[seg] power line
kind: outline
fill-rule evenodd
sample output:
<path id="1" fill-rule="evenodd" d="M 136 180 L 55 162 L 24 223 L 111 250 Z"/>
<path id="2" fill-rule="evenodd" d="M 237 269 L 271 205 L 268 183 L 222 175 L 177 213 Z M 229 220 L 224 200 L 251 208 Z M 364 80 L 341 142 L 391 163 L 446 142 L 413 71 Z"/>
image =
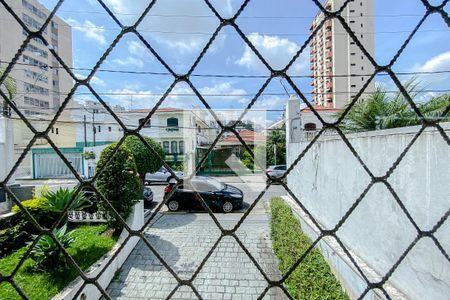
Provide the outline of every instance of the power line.
<path id="1" fill-rule="evenodd" d="M 150 12 L 145 17 L 153 17 L 176 18 L 212 18 L 217 19 L 216 15 L 200 15 L 178 14 L 155 14 Z M 312 16 L 239 16 L 238 20 L 241 19 L 314 19 L 316 15 Z M 355 15 L 350 18 L 359 18 L 372 17 L 387 18 L 410 17 L 422 17 L 424 14 L 375 14 L 371 15 L 367 15 L 361 16 Z M 65 12 L 63 13 L 88 14 L 93 14 L 110 15 L 105 11 L 99 11 L 77 10 L 70 10 L 58 9 L 57 13 Z M 131 16 L 141 16 L 142 12 L 140 13 L 123 13 L 114 11 L 111 9 L 114 15 Z M 29 11 L 25 8 L 21 7 L 11 7 L 15 10 L 20 10 Z"/>
<path id="2" fill-rule="evenodd" d="M 192 77 L 221 78 L 244 78 L 242 79 L 250 78 L 248 79 L 254 78 L 259 79 L 268 78 L 270 74 L 264 75 L 254 75 L 232 74 L 196 74 L 194 73 L 189 76 Z M 119 70 L 109 69 L 103 69 L 100 68 L 95 72 L 114 73 L 143 75 L 174 76 L 168 72 L 146 71 Z M 352 77 L 369 77 L 373 74 L 364 73 L 366 74 L 346 74 L 324 75 L 293 75 L 288 77 L 295 78 L 329 78 Z M 426 75 L 441 74 L 450 73 L 450 70 L 440 70 L 436 71 L 399 71 L 394 73 L 399 76 L 420 75 Z M 71 68 L 67 68 L 73 71 L 93 71 L 89 68 L 77 67 L 73 67 Z M 16 65 L 22 65 L 27 66 L 38 67 L 30 63 L 26 63 L 16 62 L 15 66 Z M 50 69 L 65 69 L 61 66 L 52 66 L 48 65 L 47 67 Z M 389 74 L 385 73 L 379 73 L 375 76 L 389 76 Z M 0 60 L 0 64 L 3 63 L 8 64 L 8 61 Z"/>
<path id="3" fill-rule="evenodd" d="M 210 32 L 202 31 L 173 31 L 153 30 L 140 28 L 136 31 L 147 33 L 169 34 L 184 35 L 201 35 L 212 36 L 214 29 Z M 75 25 L 59 25 L 72 28 L 89 29 L 96 29 L 104 31 L 121 31 L 120 27 L 108 27 L 100 26 L 82 25 L 79 24 Z M 392 31 L 370 31 L 354 31 L 355 34 L 375 34 L 373 35 L 382 34 L 395 34 L 410 33 L 412 30 L 396 30 Z M 291 36 L 309 36 L 312 34 L 310 32 L 306 33 L 292 32 L 294 33 L 274 32 L 258 32 L 258 34 L 263 35 Z M 417 30 L 417 32 L 443 32 L 439 29 L 423 29 L 421 30 Z M 219 32 L 218 35 L 229 35 L 240 36 L 237 32 Z M 341 33 L 339 32 L 334 32 L 333 35 L 341 35 L 346 36 L 349 34 L 346 32 Z M 15 21 L 10 19 L 0 18 L 0 20 L 9 21 L 15 23 Z M 253 33 L 243 33 L 247 36 L 251 36 Z"/>

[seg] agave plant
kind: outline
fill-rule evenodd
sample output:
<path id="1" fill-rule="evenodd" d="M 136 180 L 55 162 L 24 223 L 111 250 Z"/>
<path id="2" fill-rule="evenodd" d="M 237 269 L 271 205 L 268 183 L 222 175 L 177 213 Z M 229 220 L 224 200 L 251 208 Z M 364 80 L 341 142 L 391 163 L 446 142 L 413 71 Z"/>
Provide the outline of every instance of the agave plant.
<path id="1" fill-rule="evenodd" d="M 44 268 L 47 270 L 53 270 L 59 267 L 65 266 L 65 260 L 62 254 L 62 250 L 60 246 L 49 234 L 41 236 L 31 252 L 31 258 L 35 260 L 37 268 Z M 67 232 L 67 223 L 59 229 L 54 229 L 52 232 L 63 248 L 68 248 L 75 240 L 71 232 Z M 28 243 L 31 244 L 32 242 Z"/>
<path id="2" fill-rule="evenodd" d="M 47 200 L 43 205 L 46 210 L 53 212 L 59 213 L 63 212 L 67 204 L 73 199 L 69 206 L 69 210 L 80 210 L 87 207 L 91 204 L 86 198 L 83 191 L 75 195 L 76 189 L 60 188 L 55 192 L 51 191 L 44 194 L 44 196 Z"/>

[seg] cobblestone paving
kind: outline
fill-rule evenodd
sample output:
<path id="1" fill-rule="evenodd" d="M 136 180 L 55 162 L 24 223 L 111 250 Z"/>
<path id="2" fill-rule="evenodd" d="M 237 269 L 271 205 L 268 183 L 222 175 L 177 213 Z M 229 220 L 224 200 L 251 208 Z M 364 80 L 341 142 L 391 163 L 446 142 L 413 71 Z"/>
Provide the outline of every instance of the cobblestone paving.
<path id="1" fill-rule="evenodd" d="M 165 214 L 150 228 L 145 231 L 149 241 L 174 270 L 178 274 L 183 278 L 187 279 L 191 277 L 202 260 L 220 236 L 220 232 L 208 214 Z M 232 237 L 224 237 L 193 282 L 198 291 L 204 299 L 257 299 L 267 285 L 266 281 L 247 255 Z M 113 299 L 165 299 L 176 285 L 176 281 L 141 240 L 123 266 L 119 276 L 108 286 L 108 291 Z M 264 214 L 250 214 L 237 232 L 238 236 L 271 279 L 279 279 L 280 275 L 277 266 L 277 261 L 272 251 L 269 230 L 268 217 Z M 183 286 L 173 295 L 172 299 L 198 299 L 189 287 Z M 218 215 L 219 221 L 223 224 L 234 225 L 241 215 L 237 214 Z M 270 289 L 264 299 L 286 299 L 281 290 Z"/>

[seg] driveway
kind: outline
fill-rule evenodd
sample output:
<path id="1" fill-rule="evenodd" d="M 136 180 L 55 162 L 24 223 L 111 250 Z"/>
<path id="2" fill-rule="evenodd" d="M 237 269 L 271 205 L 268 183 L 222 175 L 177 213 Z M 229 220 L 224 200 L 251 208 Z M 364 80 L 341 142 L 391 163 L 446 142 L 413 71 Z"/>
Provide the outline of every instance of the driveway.
<path id="1" fill-rule="evenodd" d="M 179 276 L 184 279 L 191 278 L 208 252 L 220 236 L 220 231 L 216 226 L 209 215 L 204 213 L 163 213 L 155 223 L 144 231 L 149 242 Z M 193 284 L 204 299 L 256 299 L 268 284 L 250 259 L 233 237 L 226 236 L 222 238 L 217 247 L 195 278 Z M 120 273 L 110 285 L 108 291 L 113 299 L 165 299 L 175 287 L 177 283 L 175 279 L 165 268 L 157 258 L 141 240 L 124 264 Z M 275 280 L 280 279 L 276 258 L 273 253 L 271 246 L 268 215 L 264 213 L 251 213 L 238 230 L 236 234 L 245 246 L 258 262 L 269 278 Z M 236 224 L 242 213 L 234 214 L 217 214 L 218 219 L 224 227 L 230 227 Z M 189 287 L 183 286 L 173 295 L 172 299 L 198 299 Z M 285 299 L 282 291 L 278 289 L 271 289 L 266 295 L 265 299 Z"/>

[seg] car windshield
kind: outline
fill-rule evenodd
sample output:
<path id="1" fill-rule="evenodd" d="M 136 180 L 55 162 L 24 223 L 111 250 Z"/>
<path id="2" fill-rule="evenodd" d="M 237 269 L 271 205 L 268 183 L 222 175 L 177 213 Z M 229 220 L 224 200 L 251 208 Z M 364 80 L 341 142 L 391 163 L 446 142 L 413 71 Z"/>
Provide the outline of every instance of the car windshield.
<path id="1" fill-rule="evenodd" d="M 193 179 L 191 183 L 196 190 L 201 191 L 217 191 L 222 190 L 225 188 L 225 184 L 213 178 L 205 177 L 199 177 L 201 178 L 197 178 Z"/>

